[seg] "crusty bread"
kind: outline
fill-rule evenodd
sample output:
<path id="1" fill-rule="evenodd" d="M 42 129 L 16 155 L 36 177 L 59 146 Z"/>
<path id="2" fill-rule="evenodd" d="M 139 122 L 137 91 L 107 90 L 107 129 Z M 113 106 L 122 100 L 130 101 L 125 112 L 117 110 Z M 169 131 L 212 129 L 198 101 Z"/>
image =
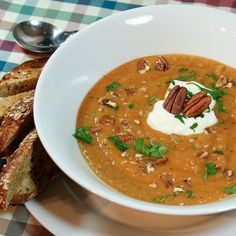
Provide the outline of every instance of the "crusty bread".
<path id="1" fill-rule="evenodd" d="M 0 174 L 0 208 L 5 209 L 11 204 L 21 204 L 35 196 L 45 185 L 46 183 L 59 174 L 59 169 L 55 165 L 47 154 L 42 145 L 38 137 L 37 133 L 34 128 L 23 140 L 16 151 L 8 158 L 6 166 L 4 165 Z"/>
<path id="2" fill-rule="evenodd" d="M 36 131 L 34 127 L 33 116 L 33 106 L 34 90 L 41 71 L 48 58 L 39 58 L 24 63 L 14 68 L 11 72 L 6 74 L 0 82 L 0 168 L 0 209 L 7 209 L 8 205 L 21 204 L 32 198 L 41 191 L 44 186 L 53 178 L 58 175 L 59 170 L 48 155 L 42 145 L 39 139 Z"/>
<path id="3" fill-rule="evenodd" d="M 0 123 L 2 122 L 3 116 L 9 107 L 11 106 L 19 100 L 23 98 L 24 97 L 25 97 L 30 93 L 28 92 L 23 92 L 21 93 L 20 93 L 6 97 L 0 97 Z"/>
<path id="4" fill-rule="evenodd" d="M 37 81 L 43 68 L 46 63 L 48 59 L 48 57 L 43 57 L 45 58 L 40 58 L 27 61 L 20 65 L 16 67 L 10 72 L 5 74 L 0 82 L 0 97 L 4 97 L 27 91 L 34 89 L 35 89 Z"/>
<path id="5" fill-rule="evenodd" d="M 3 120 L 0 127 L 0 153 L 2 153 L 20 134 L 21 133 L 26 131 L 32 129 L 34 125 L 33 120 L 33 104 L 34 90 L 30 91 L 27 96 L 21 99 L 14 104 L 10 107 L 7 110 L 4 116 L 3 115 Z"/>

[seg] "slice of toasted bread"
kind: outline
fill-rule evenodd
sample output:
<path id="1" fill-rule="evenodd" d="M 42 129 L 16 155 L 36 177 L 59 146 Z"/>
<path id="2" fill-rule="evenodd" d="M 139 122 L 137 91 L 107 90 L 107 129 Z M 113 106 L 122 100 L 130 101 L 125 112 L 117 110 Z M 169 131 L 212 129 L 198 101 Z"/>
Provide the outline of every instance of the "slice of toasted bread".
<path id="1" fill-rule="evenodd" d="M 31 90 L 35 89 L 37 81 L 43 68 L 46 63 L 48 59 L 48 57 L 43 57 L 45 58 L 39 58 L 27 61 L 20 65 L 16 67 L 10 72 L 4 75 L 2 79 L 1 81 L 0 79 L 0 97 L 4 97 Z"/>
<path id="2" fill-rule="evenodd" d="M 21 133 L 26 131 L 32 129 L 34 125 L 33 118 L 33 102 L 34 90 L 30 92 L 29 92 L 27 96 L 21 99 L 12 106 L 8 108 L 5 114 L 4 115 L 3 120 L 0 127 L 0 153 L 2 153 L 20 134 Z"/>
<path id="3" fill-rule="evenodd" d="M 0 174 L 0 208 L 5 209 L 11 204 L 21 204 L 35 196 L 50 180 L 59 174 L 59 170 L 56 166 L 52 161 L 44 149 L 38 137 L 37 133 L 34 128 L 24 139 L 19 146 L 19 148 L 9 157 L 6 165 L 4 165 Z"/>
<path id="4" fill-rule="evenodd" d="M 0 97 L 0 122 L 1 124 L 4 115 L 8 108 L 12 106 L 15 103 L 21 99 L 27 96 L 28 94 L 29 96 L 29 92 L 23 92 L 21 93 L 20 93 L 6 97 Z"/>

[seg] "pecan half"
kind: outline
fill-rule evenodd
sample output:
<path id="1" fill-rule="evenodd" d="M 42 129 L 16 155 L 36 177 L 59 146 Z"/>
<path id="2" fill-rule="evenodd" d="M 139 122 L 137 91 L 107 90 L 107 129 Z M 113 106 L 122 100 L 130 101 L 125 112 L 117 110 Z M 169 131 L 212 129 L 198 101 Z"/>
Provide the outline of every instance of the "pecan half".
<path id="1" fill-rule="evenodd" d="M 203 91 L 196 93 L 189 101 L 188 100 L 184 106 L 183 113 L 183 114 L 188 117 L 195 117 L 203 113 L 209 106 L 211 102 L 211 97 L 207 95 L 207 93 Z"/>
<path id="2" fill-rule="evenodd" d="M 165 57 L 159 56 L 158 57 L 156 63 L 155 69 L 158 71 L 165 71 L 169 69 L 169 68 L 168 64 L 164 58 Z"/>
<path id="3" fill-rule="evenodd" d="M 180 113 L 181 112 L 185 102 L 187 94 L 187 90 L 185 87 L 181 87 L 178 85 L 176 85 L 170 92 L 167 97 L 163 105 L 164 108 L 169 112 L 176 115 Z"/>
<path id="4" fill-rule="evenodd" d="M 137 70 L 139 74 L 143 74 L 147 72 L 150 68 L 149 63 L 147 62 L 148 61 L 143 59 L 141 60 L 137 63 Z"/>

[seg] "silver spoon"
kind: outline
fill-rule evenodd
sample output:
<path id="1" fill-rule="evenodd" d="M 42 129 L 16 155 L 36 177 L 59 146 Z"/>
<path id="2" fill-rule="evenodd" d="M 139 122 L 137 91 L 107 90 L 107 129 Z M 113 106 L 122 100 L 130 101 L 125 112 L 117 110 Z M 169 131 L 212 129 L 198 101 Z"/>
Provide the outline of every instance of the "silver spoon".
<path id="1" fill-rule="evenodd" d="M 13 35 L 17 43 L 23 48 L 33 52 L 44 53 L 52 52 L 56 50 L 69 36 L 79 31 L 64 31 L 61 29 L 49 23 L 43 22 L 36 20 L 29 20 L 20 23 L 16 25 L 13 29 Z"/>

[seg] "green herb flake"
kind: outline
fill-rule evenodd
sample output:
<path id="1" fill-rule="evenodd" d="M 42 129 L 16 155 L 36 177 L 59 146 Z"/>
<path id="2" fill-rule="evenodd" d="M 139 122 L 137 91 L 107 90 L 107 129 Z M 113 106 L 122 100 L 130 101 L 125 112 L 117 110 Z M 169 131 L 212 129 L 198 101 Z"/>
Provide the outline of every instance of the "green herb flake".
<path id="1" fill-rule="evenodd" d="M 194 71 L 189 72 L 187 75 L 182 75 L 175 79 L 181 81 L 185 81 L 189 79 L 197 77 L 196 76 L 196 72 Z"/>
<path id="2" fill-rule="evenodd" d="M 187 190 L 186 193 L 187 193 L 187 197 L 190 199 L 194 198 L 193 193 L 193 191 L 191 190 Z"/>
<path id="3" fill-rule="evenodd" d="M 189 99 L 193 97 L 193 93 L 191 91 L 187 90 L 187 98 Z"/>
<path id="4" fill-rule="evenodd" d="M 85 126 L 83 127 L 77 128 L 74 134 L 73 134 L 75 138 L 78 138 L 84 141 L 89 144 L 93 143 L 92 142 L 92 135 L 86 132 L 91 129 L 90 128 L 90 127 Z"/>
<path id="5" fill-rule="evenodd" d="M 193 123 L 189 128 L 193 130 L 195 133 L 195 128 L 199 127 L 198 126 L 198 123 Z"/>
<path id="6" fill-rule="evenodd" d="M 138 138 L 136 139 L 135 140 L 135 148 L 134 146 L 135 151 L 136 151 L 146 156 L 153 157 L 161 158 L 167 153 L 168 149 L 169 148 L 157 142 L 154 142 L 148 145 L 146 144 L 144 144 L 144 139 L 142 138 Z"/>
<path id="7" fill-rule="evenodd" d="M 154 201 L 158 202 L 162 202 L 168 199 L 169 198 L 174 197 L 180 194 L 180 193 L 184 193 L 182 191 L 178 191 L 178 192 L 173 193 L 158 197 L 153 199 Z"/>
<path id="8" fill-rule="evenodd" d="M 185 123 L 183 119 L 186 118 L 184 115 L 178 114 L 173 117 L 177 118 L 181 123 Z"/>
<path id="9" fill-rule="evenodd" d="M 129 144 L 127 144 L 123 142 L 116 136 L 111 136 L 107 138 L 109 139 L 108 140 L 112 141 L 115 146 L 121 151 L 123 152 L 127 150 L 129 148 Z"/>
<path id="10" fill-rule="evenodd" d="M 215 81 L 219 80 L 218 79 L 218 76 L 216 74 L 212 73 L 209 73 L 205 74 L 206 76 L 211 78 Z"/>
<path id="11" fill-rule="evenodd" d="M 223 101 L 220 97 L 218 100 L 218 105 L 217 109 L 218 107 L 218 112 L 225 113 L 229 112 L 228 111 L 223 105 Z"/>
<path id="12" fill-rule="evenodd" d="M 152 102 L 158 97 L 156 96 L 152 96 L 148 98 L 148 102 L 149 106 L 152 106 Z"/>
<path id="13" fill-rule="evenodd" d="M 221 155 L 224 155 L 224 152 L 221 150 L 215 149 L 214 151 L 213 149 L 213 153 Z"/>
<path id="14" fill-rule="evenodd" d="M 216 174 L 218 170 L 216 169 L 215 164 L 211 162 L 207 162 L 206 164 L 205 162 L 205 172 L 203 178 L 205 180 L 207 180 L 210 175 L 214 175 Z"/>
<path id="15" fill-rule="evenodd" d="M 188 68 L 180 68 L 178 71 L 181 73 L 188 71 Z"/>
<path id="16" fill-rule="evenodd" d="M 196 117 L 204 118 L 204 114 L 200 114 Z"/>
<path id="17" fill-rule="evenodd" d="M 106 91 L 111 92 L 111 91 L 115 91 L 120 84 L 121 83 L 119 83 L 115 81 L 113 82 L 108 85 L 107 84 Z"/>
<path id="18" fill-rule="evenodd" d="M 134 104 L 128 104 L 128 108 L 131 109 L 135 108 L 134 107 Z"/>
<path id="19" fill-rule="evenodd" d="M 224 188 L 224 192 L 228 194 L 235 194 L 236 192 L 236 184 L 235 184 L 230 187 L 226 187 Z"/>

